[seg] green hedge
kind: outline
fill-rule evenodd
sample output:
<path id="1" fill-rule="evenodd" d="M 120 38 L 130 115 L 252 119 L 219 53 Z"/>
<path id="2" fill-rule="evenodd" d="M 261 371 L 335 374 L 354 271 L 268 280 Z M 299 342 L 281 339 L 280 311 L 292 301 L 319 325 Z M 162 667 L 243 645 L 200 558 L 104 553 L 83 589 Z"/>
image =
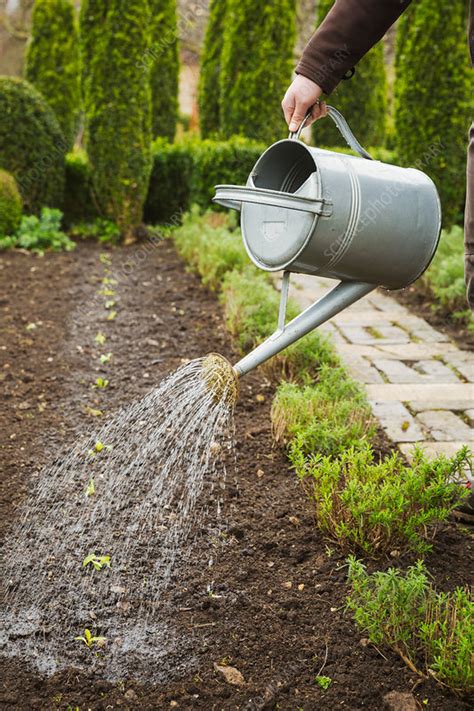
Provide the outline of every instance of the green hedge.
<path id="1" fill-rule="evenodd" d="M 169 143 L 166 139 L 162 138 L 153 142 L 152 155 L 153 164 L 144 212 L 145 221 L 150 224 L 164 223 L 172 221 L 190 206 L 190 182 L 193 165 L 193 157 L 187 146 L 180 143 Z"/>
<path id="2" fill-rule="evenodd" d="M 84 150 L 77 150 L 66 155 L 65 189 L 63 205 L 64 217 L 64 221 L 67 226 L 71 226 L 79 223 L 92 221 L 99 216 L 99 212 L 95 203 L 93 192 L 92 171 L 86 154 Z"/>
<path id="3" fill-rule="evenodd" d="M 152 100 L 152 137 L 165 137 L 172 141 L 175 136 L 178 117 L 178 93 L 179 71 L 178 36 L 176 9 L 176 0 L 150 0 L 151 18 L 151 44 L 148 54 L 143 60 L 143 68 L 145 72 L 149 66 Z"/>
<path id="4" fill-rule="evenodd" d="M 4 170 L 0 170 L 0 237 L 14 234 L 20 226 L 22 215 L 22 199 L 16 183 L 14 177 Z"/>
<path id="5" fill-rule="evenodd" d="M 209 16 L 201 59 L 199 89 L 199 114 L 201 137 L 209 138 L 218 136 L 220 128 L 220 98 L 219 93 L 222 49 L 227 5 L 227 0 L 211 0 L 209 8 Z"/>
<path id="6" fill-rule="evenodd" d="M 430 175 L 437 187 L 441 197 L 444 225 L 450 225 L 461 220 L 464 203 L 465 183 L 466 137 L 473 110 L 473 94 L 466 43 L 467 3 L 459 2 L 449 5 L 449 13 L 439 0 L 419 0 L 408 8 L 397 48 L 395 92 L 395 112 L 396 146 L 400 161 L 404 165 L 418 166 Z"/>
<path id="7" fill-rule="evenodd" d="M 224 31 L 220 80 L 220 135 L 225 138 L 242 135 L 268 144 L 288 135 L 280 104 L 286 90 L 291 81 L 295 35 L 296 8 L 294 0 L 228 0 Z"/>
<path id="8" fill-rule="evenodd" d="M 13 174 L 20 190 L 26 212 L 38 213 L 42 206 L 54 207 L 60 205 L 63 198 L 65 167 L 64 167 L 67 144 L 53 110 L 38 91 L 25 80 L 9 77 L 0 77 L 0 167 Z"/>
<path id="9" fill-rule="evenodd" d="M 26 77 L 40 92 L 54 111 L 60 125 L 68 147 L 72 147 L 79 128 L 80 108 L 79 53 L 79 43 L 73 3 L 69 0 L 35 0 L 32 18 L 32 32 L 26 59 Z"/>

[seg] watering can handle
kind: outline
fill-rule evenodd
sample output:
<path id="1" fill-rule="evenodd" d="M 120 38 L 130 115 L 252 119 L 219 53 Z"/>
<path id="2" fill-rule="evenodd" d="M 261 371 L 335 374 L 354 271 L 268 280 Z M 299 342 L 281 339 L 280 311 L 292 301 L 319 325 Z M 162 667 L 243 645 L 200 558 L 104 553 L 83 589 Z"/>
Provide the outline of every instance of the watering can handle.
<path id="1" fill-rule="evenodd" d="M 326 110 L 350 148 L 356 152 L 362 157 L 366 159 L 373 160 L 372 156 L 364 149 L 355 137 L 346 120 L 340 112 L 333 107 L 328 105 Z M 303 129 L 312 112 L 310 108 L 297 131 L 290 133 L 289 137 L 290 139 L 299 140 Z"/>

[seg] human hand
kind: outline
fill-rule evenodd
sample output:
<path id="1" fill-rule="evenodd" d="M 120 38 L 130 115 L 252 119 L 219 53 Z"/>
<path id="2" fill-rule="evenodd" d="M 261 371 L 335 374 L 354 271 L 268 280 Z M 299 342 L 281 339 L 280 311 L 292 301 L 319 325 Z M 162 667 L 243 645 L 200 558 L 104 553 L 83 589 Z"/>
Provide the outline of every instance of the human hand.
<path id="1" fill-rule="evenodd" d="M 312 106 L 312 112 L 306 124 L 308 126 L 315 121 L 327 115 L 327 108 L 325 102 L 318 102 L 323 92 L 321 87 L 310 79 L 301 75 L 297 75 L 288 89 L 282 102 L 282 108 L 291 133 L 297 131 L 300 125 L 304 119 L 308 111 Z"/>

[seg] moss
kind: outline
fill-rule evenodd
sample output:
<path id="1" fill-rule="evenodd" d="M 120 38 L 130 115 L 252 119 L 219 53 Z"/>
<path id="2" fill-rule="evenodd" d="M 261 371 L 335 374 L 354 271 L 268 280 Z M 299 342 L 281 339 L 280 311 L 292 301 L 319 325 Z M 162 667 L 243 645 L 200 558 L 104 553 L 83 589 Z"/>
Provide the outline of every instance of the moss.
<path id="1" fill-rule="evenodd" d="M 245 136 L 268 144 L 287 135 L 287 129 L 282 114 L 280 102 L 291 79 L 293 64 L 293 51 L 295 39 L 295 3 L 291 0 L 275 0 L 265 2 L 261 0 L 228 0 L 223 40 L 222 61 L 220 76 L 220 128 L 222 137 L 227 138 L 236 135 Z"/>
<path id="2" fill-rule="evenodd" d="M 65 168 L 64 159 L 67 148 L 67 144 L 54 112 L 39 92 L 29 83 L 20 79 L 9 77 L 0 77 L 0 167 L 12 173 L 20 190 L 26 211 L 38 213 L 42 206 L 54 207 L 61 204 L 63 196 Z"/>
<path id="3" fill-rule="evenodd" d="M 174 140 L 178 116 L 178 88 L 179 74 L 178 33 L 176 11 L 176 0 L 150 0 L 151 18 L 151 45 L 147 54 L 143 57 L 142 64 L 145 73 L 149 67 L 152 97 L 152 137 L 165 137 L 170 141 Z"/>
<path id="4" fill-rule="evenodd" d="M 12 235 L 16 232 L 20 225 L 22 216 L 22 201 L 21 196 L 15 181 L 14 177 L 4 170 L 0 170 L 0 236 L 5 236 Z"/>
<path id="5" fill-rule="evenodd" d="M 26 77 L 42 94 L 55 113 L 68 147 L 72 147 L 78 131 L 80 114 L 79 52 L 78 35 L 72 0 L 35 0 L 32 18 L 32 32 L 26 59 Z"/>
<path id="6" fill-rule="evenodd" d="M 444 226 L 461 220 L 464 202 L 465 184 L 466 135 L 473 108 L 471 80 L 465 39 L 467 22 L 465 2 L 453 3 L 448 12 L 435 0 L 419 0 L 410 6 L 399 37 L 396 60 L 397 74 L 395 84 L 395 112 L 396 144 L 399 160 L 403 165 L 419 167 L 431 176 L 438 189 L 442 203 Z"/>
<path id="7" fill-rule="evenodd" d="M 88 80 L 85 87 L 86 99 L 87 149 L 92 171 L 95 198 L 102 215 L 115 222 L 121 230 L 125 238 L 130 238 L 134 230 L 141 222 L 151 169 L 151 96 L 149 78 L 143 67 L 143 59 L 149 46 L 150 34 L 150 12 L 147 0 L 112 0 L 109 4 L 101 35 L 97 37 L 93 47 Z"/>
<path id="8" fill-rule="evenodd" d="M 199 90 L 199 112 L 201 136 L 205 138 L 217 137 L 220 129 L 220 108 L 219 93 L 221 66 L 221 60 L 226 13 L 227 0 L 211 0 L 209 11 L 209 16 L 201 59 Z"/>
<path id="9" fill-rule="evenodd" d="M 383 43 L 379 42 L 357 65 L 355 75 L 346 81 L 342 80 L 336 89 L 332 94 L 329 101 L 344 115 L 358 140 L 364 146 L 384 145 L 386 129 L 387 103 L 387 88 L 383 49 Z M 314 145 L 335 146 L 346 146 L 346 142 L 330 118 L 326 118 L 314 124 L 312 133 Z M 331 8 L 334 4 L 334 0 L 321 0 L 318 5 L 318 26 L 322 22 Z"/>

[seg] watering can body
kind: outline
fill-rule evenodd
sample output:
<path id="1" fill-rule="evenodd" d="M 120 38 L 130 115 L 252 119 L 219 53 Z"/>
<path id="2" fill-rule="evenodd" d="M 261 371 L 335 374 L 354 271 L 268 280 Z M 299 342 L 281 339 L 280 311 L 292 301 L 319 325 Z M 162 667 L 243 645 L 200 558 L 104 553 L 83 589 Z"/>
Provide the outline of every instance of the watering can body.
<path id="1" fill-rule="evenodd" d="M 267 271 L 294 272 L 322 276 L 340 280 L 339 286 L 300 315 L 295 334 L 290 333 L 293 322 L 285 326 L 280 316 L 279 328 L 271 339 L 284 347 L 378 286 L 395 289 L 407 286 L 424 272 L 436 251 L 441 227 L 441 211 L 439 198 L 432 180 L 420 170 L 389 165 L 372 159 L 356 140 L 344 119 L 334 108 L 328 107 L 330 115 L 349 144 L 360 156 L 353 156 L 308 146 L 299 140 L 299 133 L 270 146 L 257 161 L 245 186 L 217 186 L 214 201 L 240 211 L 243 240 L 250 258 L 257 266 Z"/>

